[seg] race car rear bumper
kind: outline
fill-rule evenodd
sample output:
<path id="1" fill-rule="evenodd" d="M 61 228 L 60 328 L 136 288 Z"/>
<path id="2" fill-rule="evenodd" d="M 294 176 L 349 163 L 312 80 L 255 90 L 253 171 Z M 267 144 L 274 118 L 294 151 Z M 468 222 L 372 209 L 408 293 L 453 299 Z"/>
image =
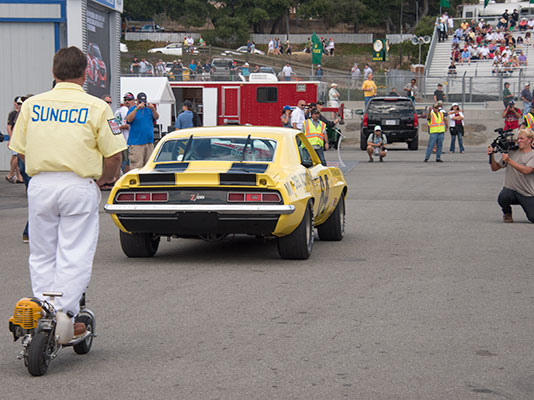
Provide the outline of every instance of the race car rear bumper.
<path id="1" fill-rule="evenodd" d="M 104 206 L 107 213 L 114 214 L 126 231 L 133 233 L 149 233 L 167 236 L 174 236 L 186 237 L 207 234 L 236 234 L 269 235 L 273 233 L 281 215 L 294 213 L 295 209 L 294 205 L 250 205 L 246 204 L 234 205 L 219 205 L 161 204 L 157 205 L 149 204 L 115 204 Z"/>
<path id="2" fill-rule="evenodd" d="M 296 208 L 292 205 L 255 205 L 257 204 L 229 205 L 225 204 L 221 205 L 179 204 L 107 204 L 103 207 L 107 213 L 114 214 L 168 214 L 190 212 L 226 214 L 272 214 L 276 215 L 289 214 L 293 213 Z"/>

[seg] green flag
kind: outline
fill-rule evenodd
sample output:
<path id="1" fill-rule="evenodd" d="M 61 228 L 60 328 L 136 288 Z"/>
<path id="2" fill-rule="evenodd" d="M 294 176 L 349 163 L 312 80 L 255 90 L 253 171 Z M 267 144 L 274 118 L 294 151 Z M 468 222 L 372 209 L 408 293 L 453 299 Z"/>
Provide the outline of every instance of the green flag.
<path id="1" fill-rule="evenodd" d="M 322 43 L 318 36 L 314 32 L 312 36 L 312 64 L 317 65 L 317 64 L 321 64 L 321 60 L 323 51 L 323 48 Z"/>
<path id="2" fill-rule="evenodd" d="M 484 8 L 486 8 L 489 3 L 489 0 L 484 0 Z"/>
<path id="3" fill-rule="evenodd" d="M 445 8 L 449 8 L 450 7 L 449 0 L 440 0 L 440 6 Z"/>

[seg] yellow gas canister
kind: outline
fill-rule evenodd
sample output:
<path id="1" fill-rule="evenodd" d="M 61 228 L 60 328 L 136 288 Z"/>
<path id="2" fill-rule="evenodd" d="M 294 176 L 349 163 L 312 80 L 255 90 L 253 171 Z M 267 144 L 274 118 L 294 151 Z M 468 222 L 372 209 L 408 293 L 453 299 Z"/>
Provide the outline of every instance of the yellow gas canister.
<path id="1" fill-rule="evenodd" d="M 36 328 L 38 323 L 38 319 L 42 317 L 44 313 L 40 305 L 34 299 L 28 298 L 21 298 L 16 304 L 13 315 L 9 320 L 12 324 L 17 325 L 24 329 L 28 330 Z"/>

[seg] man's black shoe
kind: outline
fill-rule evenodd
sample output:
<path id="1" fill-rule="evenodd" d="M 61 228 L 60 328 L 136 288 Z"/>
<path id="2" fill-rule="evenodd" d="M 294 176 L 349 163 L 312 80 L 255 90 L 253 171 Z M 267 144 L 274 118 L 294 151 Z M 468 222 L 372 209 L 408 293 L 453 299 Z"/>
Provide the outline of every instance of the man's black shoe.
<path id="1" fill-rule="evenodd" d="M 424 159 L 424 162 L 428 162 L 428 159 Z"/>
<path id="2" fill-rule="evenodd" d="M 441 159 L 437 159 L 436 162 L 438 162 L 442 163 L 443 161 Z"/>

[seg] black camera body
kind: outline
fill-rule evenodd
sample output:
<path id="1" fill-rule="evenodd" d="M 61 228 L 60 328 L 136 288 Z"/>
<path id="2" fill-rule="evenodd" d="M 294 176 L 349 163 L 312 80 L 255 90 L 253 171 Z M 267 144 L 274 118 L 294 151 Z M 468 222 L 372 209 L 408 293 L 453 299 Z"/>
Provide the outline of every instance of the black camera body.
<path id="1" fill-rule="evenodd" d="M 503 128 L 499 128 L 494 131 L 498 133 L 498 137 L 492 142 L 491 146 L 493 149 L 493 153 L 507 153 L 510 151 L 517 150 L 518 146 L 513 137 L 514 134 L 512 130 L 504 130 Z"/>

